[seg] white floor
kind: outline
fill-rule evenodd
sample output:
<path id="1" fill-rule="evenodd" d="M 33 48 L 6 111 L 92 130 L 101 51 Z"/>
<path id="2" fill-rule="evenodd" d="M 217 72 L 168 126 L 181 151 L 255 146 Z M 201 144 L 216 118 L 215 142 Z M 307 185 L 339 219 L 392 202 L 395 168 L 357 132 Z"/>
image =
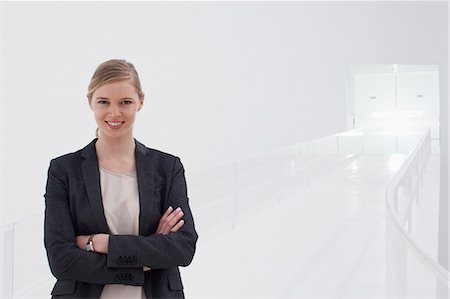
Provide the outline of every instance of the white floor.
<path id="1" fill-rule="evenodd" d="M 278 203 L 276 199 L 270 200 L 239 215 L 236 228 L 232 229 L 229 223 L 214 227 L 200 234 L 196 256 L 192 264 L 182 270 L 187 298 L 386 298 L 385 191 L 386 185 L 398 165 L 399 156 L 365 155 L 354 158 L 322 175 L 308 187 L 304 186 L 293 190 Z M 428 216 L 437 212 L 431 205 Z M 429 239 L 424 241 L 433 244 L 434 240 Z M 429 167 L 437 167 L 435 162 Z"/>

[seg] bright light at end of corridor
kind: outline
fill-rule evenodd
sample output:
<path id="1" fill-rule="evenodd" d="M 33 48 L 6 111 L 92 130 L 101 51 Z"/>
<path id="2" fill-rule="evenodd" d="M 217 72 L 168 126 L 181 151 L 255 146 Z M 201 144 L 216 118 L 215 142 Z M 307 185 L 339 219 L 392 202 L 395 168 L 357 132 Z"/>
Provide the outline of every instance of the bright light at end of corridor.
<path id="1" fill-rule="evenodd" d="M 378 128 L 383 128 L 393 133 L 401 134 L 415 128 L 418 121 L 422 120 L 423 116 L 423 111 L 397 111 L 383 111 L 373 112 L 371 116 L 377 125 Z"/>

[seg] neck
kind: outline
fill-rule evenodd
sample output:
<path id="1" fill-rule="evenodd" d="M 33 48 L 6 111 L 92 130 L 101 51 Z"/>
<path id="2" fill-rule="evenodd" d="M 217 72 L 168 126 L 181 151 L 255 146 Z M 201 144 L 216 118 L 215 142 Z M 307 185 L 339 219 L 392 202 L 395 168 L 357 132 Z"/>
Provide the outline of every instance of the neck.
<path id="1" fill-rule="evenodd" d="M 134 157 L 135 146 L 135 142 L 133 137 L 131 134 L 117 138 L 113 138 L 100 134 L 100 135 L 95 145 L 97 153 L 99 159 L 110 159 L 119 158 Z"/>

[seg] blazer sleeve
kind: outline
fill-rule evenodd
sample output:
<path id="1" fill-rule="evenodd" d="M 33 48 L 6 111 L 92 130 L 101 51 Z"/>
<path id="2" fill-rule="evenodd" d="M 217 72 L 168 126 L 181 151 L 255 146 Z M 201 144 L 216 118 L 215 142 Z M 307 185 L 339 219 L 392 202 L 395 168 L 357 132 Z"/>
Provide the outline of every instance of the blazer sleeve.
<path id="1" fill-rule="evenodd" d="M 128 267 L 131 265 L 137 267 L 147 266 L 152 269 L 167 268 L 177 266 L 186 266 L 190 264 L 194 255 L 198 236 L 194 225 L 194 221 L 188 201 L 186 183 L 183 166 L 179 158 L 175 157 L 172 168 L 172 177 L 166 203 L 167 206 L 180 207 L 184 213 L 183 218 L 185 222 L 179 231 L 170 233 L 166 235 L 160 234 L 154 234 L 146 236 L 118 235 L 110 235 L 107 259 L 107 263 L 109 267 Z"/>
<path id="2" fill-rule="evenodd" d="M 143 270 L 135 267 L 113 268 L 107 266 L 107 256 L 103 254 L 88 252 L 79 248 L 76 244 L 74 225 L 71 216 L 69 202 L 69 189 L 67 183 L 67 174 L 60 168 L 57 160 L 51 160 L 48 172 L 48 176 L 46 188 L 45 199 L 44 241 L 50 268 L 54 276 L 58 279 L 63 279 L 80 281 L 98 284 L 112 284 L 143 285 L 144 281 L 144 274 Z"/>

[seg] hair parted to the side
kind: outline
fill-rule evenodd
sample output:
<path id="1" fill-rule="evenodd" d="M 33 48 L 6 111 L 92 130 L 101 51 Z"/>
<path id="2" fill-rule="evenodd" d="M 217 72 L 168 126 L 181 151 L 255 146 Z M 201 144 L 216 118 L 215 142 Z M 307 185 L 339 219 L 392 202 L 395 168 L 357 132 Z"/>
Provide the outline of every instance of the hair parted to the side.
<path id="1" fill-rule="evenodd" d="M 87 96 L 90 101 L 93 94 L 97 89 L 106 84 L 119 81 L 132 79 L 131 82 L 134 86 L 139 96 L 139 100 L 143 100 L 144 96 L 138 74 L 133 64 L 125 60 L 115 59 L 111 59 L 100 64 L 95 71 L 92 77 L 88 87 L 88 92 Z"/>

